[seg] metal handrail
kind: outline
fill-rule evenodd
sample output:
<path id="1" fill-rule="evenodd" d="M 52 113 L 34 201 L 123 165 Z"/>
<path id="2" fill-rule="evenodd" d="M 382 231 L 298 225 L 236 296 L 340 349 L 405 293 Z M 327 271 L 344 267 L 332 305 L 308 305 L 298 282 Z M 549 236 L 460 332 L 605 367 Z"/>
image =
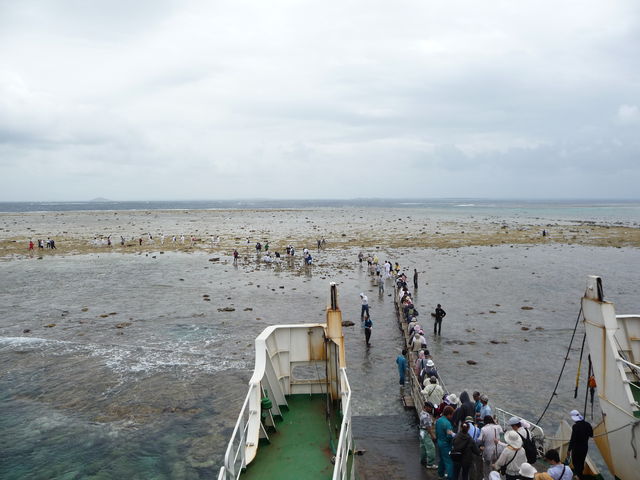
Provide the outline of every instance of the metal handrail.
<path id="1" fill-rule="evenodd" d="M 351 420 L 351 391 L 345 368 L 341 368 L 340 371 L 342 403 L 342 419 L 336 454 L 332 480 L 345 480 L 351 478 L 350 472 L 348 470 L 348 465 L 349 453 L 353 450 L 351 430 L 352 429 Z"/>
<path id="2" fill-rule="evenodd" d="M 249 389 L 239 415 L 225 454 L 224 465 L 221 469 L 218 478 L 220 480 L 238 479 L 242 471 L 246 466 L 245 453 L 246 436 L 248 427 L 249 410 L 248 409 L 251 397 L 255 390 L 260 384 L 249 384 Z M 238 442 L 234 452 L 233 446 L 236 440 Z"/>
<path id="3" fill-rule="evenodd" d="M 631 368 L 640 372 L 640 366 L 637 365 L 622 358 L 618 358 L 618 360 Z"/>
<path id="4" fill-rule="evenodd" d="M 498 424 L 502 426 L 505 432 L 509 430 L 508 419 L 512 417 L 516 417 L 527 422 L 530 426 L 529 430 L 531 433 L 532 438 L 540 456 L 544 456 L 545 438 L 544 430 L 538 425 L 528 420 L 497 407 L 495 409 L 496 414 L 495 415 Z"/>

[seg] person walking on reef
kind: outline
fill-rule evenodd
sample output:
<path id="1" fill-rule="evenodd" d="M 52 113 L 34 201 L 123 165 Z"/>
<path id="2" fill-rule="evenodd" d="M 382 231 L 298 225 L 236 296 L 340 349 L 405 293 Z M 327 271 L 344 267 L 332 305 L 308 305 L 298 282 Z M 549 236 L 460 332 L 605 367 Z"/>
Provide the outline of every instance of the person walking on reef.
<path id="1" fill-rule="evenodd" d="M 446 312 L 442 309 L 441 304 L 437 304 L 437 307 L 435 311 L 434 331 L 434 335 L 441 335 L 441 329 L 442 319 L 446 316 Z"/>
<path id="2" fill-rule="evenodd" d="M 364 323 L 365 339 L 367 347 L 370 346 L 370 341 L 372 326 L 373 325 L 369 315 L 367 313 Z"/>
<path id="3" fill-rule="evenodd" d="M 362 307 L 361 305 L 361 321 L 365 319 L 365 313 L 368 318 L 369 314 L 368 298 L 364 293 L 360 293 Z"/>
<path id="4" fill-rule="evenodd" d="M 575 424 L 572 427 L 572 431 L 568 447 L 567 455 L 571 457 L 573 468 L 573 473 L 581 480 L 582 480 L 585 460 L 588 449 L 588 439 L 593 436 L 593 431 L 592 427 L 577 410 L 571 410 L 570 415 Z"/>
<path id="5" fill-rule="evenodd" d="M 417 269 L 414 269 L 413 278 L 414 289 L 417 289 L 418 287 L 418 274 Z"/>
<path id="6" fill-rule="evenodd" d="M 404 387 L 405 381 L 405 375 L 407 367 L 407 362 L 406 358 L 407 350 L 403 349 L 401 355 L 400 353 L 396 359 L 396 363 L 398 367 L 399 376 L 400 376 L 399 384 Z"/>

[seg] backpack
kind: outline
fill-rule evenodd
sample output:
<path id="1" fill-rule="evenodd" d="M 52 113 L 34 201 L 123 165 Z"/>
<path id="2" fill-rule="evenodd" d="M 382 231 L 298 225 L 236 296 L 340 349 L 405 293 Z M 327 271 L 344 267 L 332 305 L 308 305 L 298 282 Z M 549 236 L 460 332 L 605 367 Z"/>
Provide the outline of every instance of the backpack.
<path id="1" fill-rule="evenodd" d="M 422 384 L 425 377 L 426 371 L 425 358 L 421 359 L 420 366 L 419 378 L 419 382 Z"/>
<path id="2" fill-rule="evenodd" d="M 522 439 L 523 443 L 523 448 L 526 454 L 527 462 L 531 464 L 535 463 L 537 459 L 537 454 L 538 454 L 536 446 L 534 442 L 531 438 L 529 431 L 525 429 L 527 434 L 526 438 L 519 434 Z"/>

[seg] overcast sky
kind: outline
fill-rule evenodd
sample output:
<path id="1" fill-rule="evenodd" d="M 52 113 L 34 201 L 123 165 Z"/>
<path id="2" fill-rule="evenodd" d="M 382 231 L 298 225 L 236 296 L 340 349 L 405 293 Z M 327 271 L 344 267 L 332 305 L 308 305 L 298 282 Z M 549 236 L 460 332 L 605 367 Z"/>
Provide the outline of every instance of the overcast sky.
<path id="1" fill-rule="evenodd" d="M 640 198 L 640 4 L 636 0 L 494 1 L 417 0 L 413 1 L 284 1 L 60 0 L 54 1 L 0 0 L 0 201 L 88 200 L 98 196 L 116 200 L 269 198 L 442 197 L 541 198 Z"/>

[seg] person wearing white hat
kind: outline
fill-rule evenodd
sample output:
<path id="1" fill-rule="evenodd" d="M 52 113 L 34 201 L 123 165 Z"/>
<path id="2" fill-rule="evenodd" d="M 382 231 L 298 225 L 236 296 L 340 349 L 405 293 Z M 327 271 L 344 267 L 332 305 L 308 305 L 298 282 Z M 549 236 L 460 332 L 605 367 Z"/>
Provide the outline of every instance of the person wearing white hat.
<path id="1" fill-rule="evenodd" d="M 431 359 L 427 359 L 426 364 L 425 373 L 425 377 L 429 377 L 428 378 L 432 377 L 432 376 L 437 378 L 438 377 L 438 373 L 433 360 Z"/>
<path id="2" fill-rule="evenodd" d="M 416 352 L 418 352 L 423 349 L 423 345 L 426 341 L 424 337 L 419 332 L 415 331 L 414 333 L 414 337 L 412 339 L 410 343 L 410 347 L 411 351 Z"/>
<path id="3" fill-rule="evenodd" d="M 364 293 L 360 293 L 361 303 L 361 316 L 362 322 L 364 322 L 365 314 L 365 312 L 367 316 L 369 315 L 369 311 L 368 298 Z"/>
<path id="4" fill-rule="evenodd" d="M 535 463 L 537 459 L 537 450 L 531 434 L 528 428 L 532 425 L 519 417 L 511 417 L 508 422 L 514 431 L 517 432 L 523 442 L 523 446 L 527 457 L 527 461 L 531 464 Z"/>
<path id="5" fill-rule="evenodd" d="M 520 466 L 519 475 L 521 480 L 533 480 L 536 473 L 538 473 L 536 469 L 530 464 L 526 462 Z"/>
<path id="6" fill-rule="evenodd" d="M 522 446 L 522 439 L 516 431 L 507 431 L 504 436 L 507 446 L 500 455 L 494 465 L 494 469 L 499 470 L 504 467 L 506 478 L 506 480 L 518 480 L 520 466 L 527 461 L 526 454 Z"/>
<path id="7" fill-rule="evenodd" d="M 567 455 L 571 457 L 573 468 L 573 473 L 581 479 L 583 473 L 585 461 L 588 449 L 588 442 L 590 437 L 593 437 L 593 431 L 592 427 L 577 410 L 572 410 L 570 413 L 571 418 L 575 423 L 572 428 L 572 433 L 569 443 Z"/>
<path id="8" fill-rule="evenodd" d="M 454 394 L 450 394 L 446 397 L 445 402 L 446 403 L 454 408 L 458 406 L 459 402 L 458 397 Z"/>

